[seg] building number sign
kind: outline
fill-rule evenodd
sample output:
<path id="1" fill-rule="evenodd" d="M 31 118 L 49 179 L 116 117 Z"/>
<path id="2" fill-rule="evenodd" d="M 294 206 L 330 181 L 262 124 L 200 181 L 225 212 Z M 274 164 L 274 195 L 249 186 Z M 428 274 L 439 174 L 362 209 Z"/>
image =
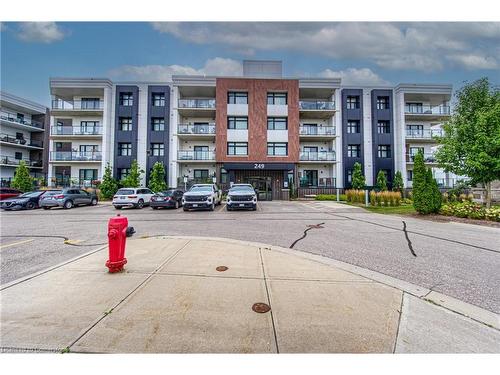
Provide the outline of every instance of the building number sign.
<path id="1" fill-rule="evenodd" d="M 259 163 L 254 163 L 254 169 L 263 169 L 265 168 L 265 164 Z"/>

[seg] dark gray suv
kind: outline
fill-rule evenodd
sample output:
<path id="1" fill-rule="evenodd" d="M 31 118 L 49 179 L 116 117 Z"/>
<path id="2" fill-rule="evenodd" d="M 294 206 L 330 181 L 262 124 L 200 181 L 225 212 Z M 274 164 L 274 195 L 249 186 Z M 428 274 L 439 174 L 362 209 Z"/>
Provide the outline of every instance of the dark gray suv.
<path id="1" fill-rule="evenodd" d="M 42 208 L 47 210 L 53 207 L 64 207 L 65 209 L 69 209 L 75 206 L 84 205 L 97 205 L 98 201 L 97 195 L 78 188 L 66 188 L 56 192 L 53 191 L 51 195 L 41 198 L 40 205 Z"/>

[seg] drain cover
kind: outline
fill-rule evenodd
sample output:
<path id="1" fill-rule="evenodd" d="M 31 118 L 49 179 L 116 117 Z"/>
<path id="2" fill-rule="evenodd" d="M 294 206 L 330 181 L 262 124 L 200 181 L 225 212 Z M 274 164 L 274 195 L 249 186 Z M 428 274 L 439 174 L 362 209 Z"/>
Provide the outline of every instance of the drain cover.
<path id="1" fill-rule="evenodd" d="M 216 270 L 220 272 L 221 272 L 225 271 L 229 268 L 225 266 L 220 266 L 216 267 Z"/>
<path id="2" fill-rule="evenodd" d="M 252 306 L 252 310 L 257 313 L 265 313 L 271 310 L 270 306 L 264 303 L 256 303 Z"/>

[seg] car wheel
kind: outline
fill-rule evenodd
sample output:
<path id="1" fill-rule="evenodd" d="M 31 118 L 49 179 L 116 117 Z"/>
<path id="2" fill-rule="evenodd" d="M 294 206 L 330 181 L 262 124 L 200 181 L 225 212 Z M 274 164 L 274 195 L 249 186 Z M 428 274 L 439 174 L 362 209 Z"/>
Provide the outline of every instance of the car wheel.
<path id="1" fill-rule="evenodd" d="M 159 207 L 154 207 L 152 206 L 153 211 L 154 210 L 157 210 L 158 208 Z"/>
<path id="2" fill-rule="evenodd" d="M 91 205 L 93 206 L 97 205 L 98 201 L 96 198 L 93 198 L 91 201 Z"/>
<path id="3" fill-rule="evenodd" d="M 177 200 L 175 203 L 175 209 L 178 209 L 179 207 L 179 203 Z"/>
<path id="4" fill-rule="evenodd" d="M 64 204 L 63 208 L 64 207 L 66 209 L 71 209 L 73 206 L 73 202 L 71 200 L 67 200 Z"/>
<path id="5" fill-rule="evenodd" d="M 139 200 L 136 207 L 140 209 L 142 209 L 144 206 L 144 201 L 143 199 L 139 199 Z"/>
<path id="6" fill-rule="evenodd" d="M 228 211 L 232 211 L 232 208 L 230 206 L 226 205 L 226 210 Z"/>
<path id="7" fill-rule="evenodd" d="M 257 207 L 256 205 L 252 207 L 252 211 L 256 211 Z"/>
<path id="8" fill-rule="evenodd" d="M 121 210 L 122 207 L 118 206 L 113 207 L 117 210 Z"/>
<path id="9" fill-rule="evenodd" d="M 34 209 L 35 207 L 35 203 L 33 202 L 28 202 L 26 205 L 26 209 L 29 210 Z"/>
<path id="10" fill-rule="evenodd" d="M 183 207 L 183 211 L 188 211 L 189 209 L 187 207 Z"/>
<path id="11" fill-rule="evenodd" d="M 50 210 L 51 207 L 43 206 L 42 208 L 45 210 Z"/>
<path id="12" fill-rule="evenodd" d="M 212 203 L 212 204 L 209 209 L 210 211 L 214 211 L 215 207 L 215 203 Z"/>

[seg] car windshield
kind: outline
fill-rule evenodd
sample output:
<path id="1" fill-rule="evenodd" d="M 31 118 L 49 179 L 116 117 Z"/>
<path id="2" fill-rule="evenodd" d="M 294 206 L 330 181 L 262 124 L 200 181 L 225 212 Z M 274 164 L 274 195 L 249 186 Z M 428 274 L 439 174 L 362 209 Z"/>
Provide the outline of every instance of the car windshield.
<path id="1" fill-rule="evenodd" d="M 130 189 L 119 189 L 116 194 L 117 195 L 123 195 L 134 194 L 134 190 Z"/>
<path id="2" fill-rule="evenodd" d="M 171 191 L 165 191 L 157 193 L 156 195 L 161 196 L 172 196 L 174 192 L 175 191 L 169 190 Z"/>
<path id="3" fill-rule="evenodd" d="M 27 192 L 19 196 L 19 198 L 23 198 L 36 197 L 42 194 L 42 192 Z"/>
<path id="4" fill-rule="evenodd" d="M 252 192 L 254 191 L 253 187 L 245 185 L 246 186 L 241 185 L 243 186 L 234 186 L 228 191 L 233 192 L 248 191 Z"/>
<path id="5" fill-rule="evenodd" d="M 188 191 L 191 192 L 210 192 L 212 191 L 212 187 L 210 186 L 194 186 Z"/>

